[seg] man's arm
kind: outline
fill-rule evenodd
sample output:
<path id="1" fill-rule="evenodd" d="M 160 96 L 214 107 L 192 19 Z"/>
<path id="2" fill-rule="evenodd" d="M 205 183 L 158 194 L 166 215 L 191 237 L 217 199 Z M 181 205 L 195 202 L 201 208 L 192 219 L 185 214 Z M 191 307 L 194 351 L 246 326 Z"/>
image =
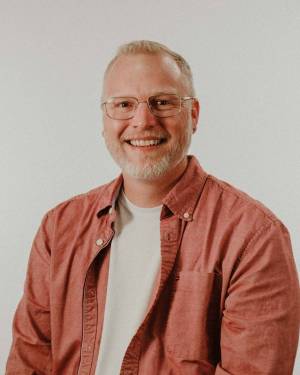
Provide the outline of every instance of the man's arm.
<path id="1" fill-rule="evenodd" d="M 299 285 L 288 232 L 281 222 L 275 221 L 269 225 L 260 229 L 252 239 L 244 252 L 232 277 L 228 290 L 222 322 L 221 333 L 221 361 L 216 368 L 216 375 L 232 374 L 237 375 L 288 375 L 292 375 L 298 340 L 300 304 Z"/>
<path id="2" fill-rule="evenodd" d="M 16 311 L 13 324 L 13 341 L 7 363 L 6 375 L 15 375 L 19 374 L 26 375 L 47 375 L 51 373 L 51 337 L 50 322 L 49 289 L 50 257 L 50 234 L 51 230 L 48 216 L 46 215 L 43 220 L 34 240 L 31 251 L 27 272 L 23 296 Z"/>

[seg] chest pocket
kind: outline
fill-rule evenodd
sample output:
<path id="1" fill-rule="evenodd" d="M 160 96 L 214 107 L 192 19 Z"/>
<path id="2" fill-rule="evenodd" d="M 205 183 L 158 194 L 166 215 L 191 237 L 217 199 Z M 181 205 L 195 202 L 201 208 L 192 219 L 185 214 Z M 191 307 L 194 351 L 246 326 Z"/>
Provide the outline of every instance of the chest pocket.
<path id="1" fill-rule="evenodd" d="M 222 280 L 221 276 L 215 273 L 211 273 L 188 271 L 178 272 L 172 285 L 170 306 L 166 323 L 165 337 L 166 341 L 166 350 L 171 354 L 181 359 L 199 361 L 205 360 L 215 364 L 219 359 L 220 321 L 220 301 Z"/>

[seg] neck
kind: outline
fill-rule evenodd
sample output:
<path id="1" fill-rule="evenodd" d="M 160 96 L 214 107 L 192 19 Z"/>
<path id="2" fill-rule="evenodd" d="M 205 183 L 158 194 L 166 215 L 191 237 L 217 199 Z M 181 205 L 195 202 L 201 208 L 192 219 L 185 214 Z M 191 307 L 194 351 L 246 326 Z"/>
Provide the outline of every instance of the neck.
<path id="1" fill-rule="evenodd" d="M 153 207 L 157 206 L 161 204 L 163 199 L 178 181 L 185 170 L 187 165 L 187 158 L 186 158 L 173 168 L 165 174 L 155 179 L 148 180 L 144 179 L 135 178 L 129 175 L 123 174 L 124 182 L 124 191 L 126 196 L 131 202 L 137 206 L 146 208 Z"/>

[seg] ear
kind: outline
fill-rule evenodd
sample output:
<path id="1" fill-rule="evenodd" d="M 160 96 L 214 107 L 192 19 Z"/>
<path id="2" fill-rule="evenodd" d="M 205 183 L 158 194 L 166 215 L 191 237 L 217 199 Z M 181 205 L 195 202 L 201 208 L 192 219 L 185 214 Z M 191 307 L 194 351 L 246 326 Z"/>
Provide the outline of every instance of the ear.
<path id="1" fill-rule="evenodd" d="M 194 98 L 192 102 L 191 113 L 192 123 L 193 129 L 193 133 L 195 133 L 197 129 L 198 125 L 199 116 L 200 112 L 200 104 L 198 100 L 198 99 Z"/>

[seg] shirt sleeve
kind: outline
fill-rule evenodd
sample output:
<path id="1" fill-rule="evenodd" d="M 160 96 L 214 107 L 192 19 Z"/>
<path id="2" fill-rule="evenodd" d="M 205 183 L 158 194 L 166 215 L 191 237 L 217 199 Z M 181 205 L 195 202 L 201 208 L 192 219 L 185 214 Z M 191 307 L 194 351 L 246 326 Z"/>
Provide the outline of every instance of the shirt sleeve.
<path id="1" fill-rule="evenodd" d="M 243 254 L 232 276 L 228 291 L 223 314 L 221 329 L 221 360 L 216 369 L 216 375 L 232 374 L 237 375 L 287 375 L 292 374 L 298 342 L 300 305 L 299 285 L 295 263 L 293 258 L 289 233 L 280 221 L 276 221 L 260 229 L 252 239 Z"/>
<path id="2" fill-rule="evenodd" d="M 45 215 L 34 239 L 29 259 L 23 295 L 15 313 L 13 324 L 13 340 L 9 356 L 7 362 L 6 375 L 15 375 L 19 374 L 26 375 L 47 375 L 51 373 L 51 340 L 50 317 L 49 288 L 50 260 L 50 237 L 51 227 L 49 217 Z"/>

